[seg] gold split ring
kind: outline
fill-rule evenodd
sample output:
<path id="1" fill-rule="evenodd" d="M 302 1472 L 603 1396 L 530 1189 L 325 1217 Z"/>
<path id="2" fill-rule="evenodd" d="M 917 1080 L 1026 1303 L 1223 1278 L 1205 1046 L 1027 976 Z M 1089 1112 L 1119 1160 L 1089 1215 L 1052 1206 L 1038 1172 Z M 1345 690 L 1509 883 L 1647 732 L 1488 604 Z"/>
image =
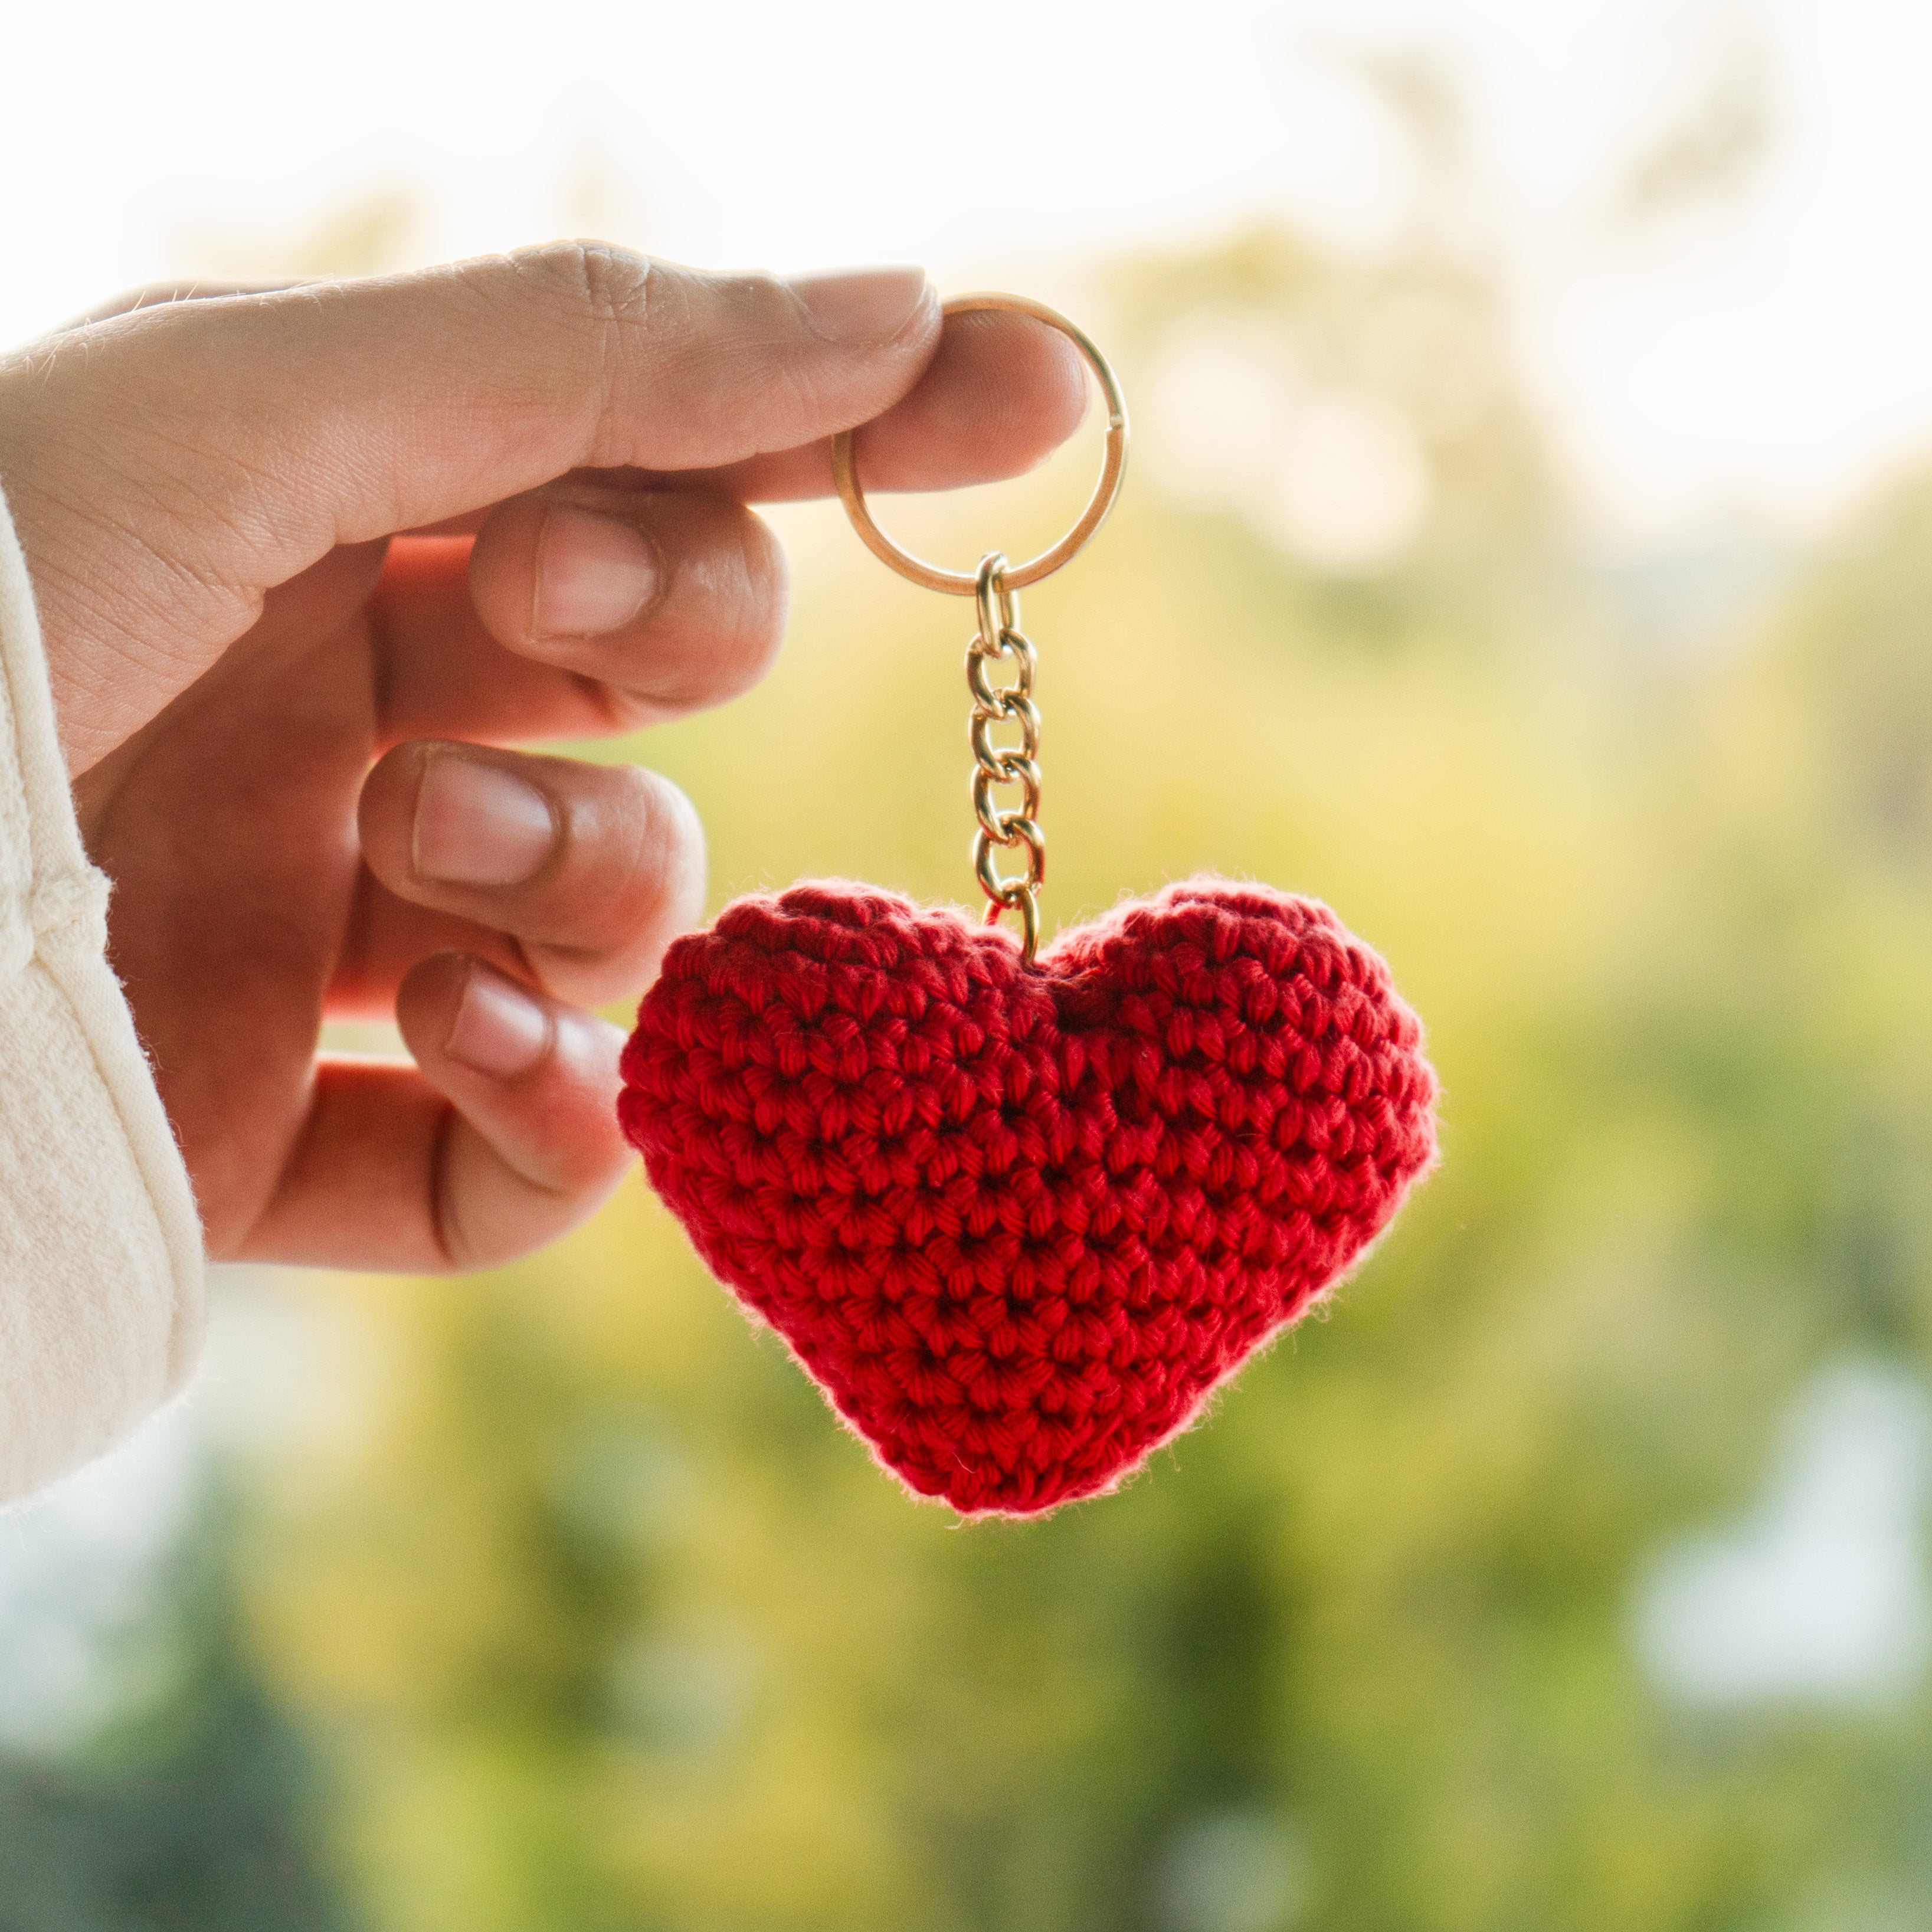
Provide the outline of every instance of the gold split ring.
<path id="1" fill-rule="evenodd" d="M 1061 567 L 1080 550 L 1100 527 L 1113 506 L 1124 478 L 1129 438 L 1127 414 L 1120 384 L 1105 356 L 1090 338 L 1069 319 L 1042 303 L 1008 293 L 984 292 L 957 296 L 943 304 L 944 316 L 985 310 L 1007 311 L 1028 316 L 1060 332 L 1073 343 L 1099 381 L 1108 409 L 1102 467 L 1096 488 L 1077 523 L 1058 542 L 1025 563 L 1006 570 L 999 587 L 1010 592 L 1036 584 Z M 856 472 L 853 429 L 835 436 L 830 453 L 838 494 L 859 536 L 873 553 L 906 578 L 930 590 L 971 596 L 980 589 L 978 573 L 951 572 L 926 562 L 902 548 L 880 528 L 870 512 Z"/>

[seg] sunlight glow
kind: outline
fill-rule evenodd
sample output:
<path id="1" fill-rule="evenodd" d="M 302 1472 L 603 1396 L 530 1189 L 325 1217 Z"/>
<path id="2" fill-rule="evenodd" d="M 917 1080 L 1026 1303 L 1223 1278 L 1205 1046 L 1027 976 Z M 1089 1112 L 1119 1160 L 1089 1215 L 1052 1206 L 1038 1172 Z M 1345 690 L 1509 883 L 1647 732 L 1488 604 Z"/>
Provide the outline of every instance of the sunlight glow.
<path id="1" fill-rule="evenodd" d="M 1739 516 L 1814 527 L 1932 438 L 1932 267 L 1916 244 L 1932 139 L 1919 95 L 1932 51 L 1932 16 L 1900 0 L 1780 0 L 1755 10 L 1589 0 L 1555 9 L 1508 0 L 1209 0 L 1176 33 L 1167 14 L 1117 8 L 1104 34 L 1070 0 L 988 0 L 964 41 L 947 12 L 872 0 L 803 10 L 760 0 L 730 10 L 590 2 L 544 35 L 506 9 L 472 9 L 454 32 L 444 10 L 344 0 L 328 20 L 225 0 L 168 10 L 110 4 L 37 10 L 9 26 L 11 69 L 29 77 L 0 127 L 12 274 L 0 282 L 0 340 L 21 340 L 131 282 L 226 266 L 271 266 L 286 238 L 394 196 L 411 225 L 405 254 L 421 260 L 590 230 L 690 261 L 790 267 L 863 260 L 925 260 L 950 286 L 996 278 L 1063 298 L 1088 268 L 1124 250 L 1208 238 L 1268 215 L 1366 246 L 1422 218 L 1508 268 L 1522 339 L 1577 476 L 1606 526 L 1639 532 Z"/>

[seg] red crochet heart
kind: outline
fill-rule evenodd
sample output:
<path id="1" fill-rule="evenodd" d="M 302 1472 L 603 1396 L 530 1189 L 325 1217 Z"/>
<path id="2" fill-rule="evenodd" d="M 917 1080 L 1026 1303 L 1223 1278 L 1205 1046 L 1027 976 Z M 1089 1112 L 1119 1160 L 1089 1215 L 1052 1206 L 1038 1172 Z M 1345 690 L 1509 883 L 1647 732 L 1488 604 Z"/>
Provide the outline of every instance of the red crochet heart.
<path id="1" fill-rule="evenodd" d="M 1262 1342 L 1305 1311 L 1378 1234 L 1434 1155 L 1434 1078 L 1420 1052 L 1420 1029 L 1378 958 L 1315 902 L 1206 878 L 1176 886 L 1061 935 L 1028 969 L 1012 935 L 868 886 L 828 881 L 736 901 L 710 931 L 674 944 L 623 1056 L 622 1126 L 710 1268 L 782 1334 L 844 1416 L 913 1490 L 970 1512 L 1031 1513 L 1110 1487 L 1198 1413 L 1208 1394 Z"/>

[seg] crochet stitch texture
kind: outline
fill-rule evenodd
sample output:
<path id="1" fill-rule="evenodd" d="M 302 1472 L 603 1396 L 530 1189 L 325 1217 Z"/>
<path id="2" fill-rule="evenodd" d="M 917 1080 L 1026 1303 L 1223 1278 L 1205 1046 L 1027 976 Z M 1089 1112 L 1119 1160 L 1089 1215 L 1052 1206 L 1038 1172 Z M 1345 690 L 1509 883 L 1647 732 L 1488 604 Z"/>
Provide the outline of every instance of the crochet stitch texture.
<path id="1" fill-rule="evenodd" d="M 655 1184 L 713 1271 L 780 1333 L 844 1416 L 911 1489 L 968 1512 L 1032 1513 L 1109 1488 L 1198 1414 L 1208 1396 L 1258 1345 L 1306 1310 L 1376 1238 L 1435 1156 L 1433 1076 L 1421 1052 L 1421 1030 L 1378 958 L 1314 901 L 1207 878 L 1181 884 L 1063 934 L 1028 969 L 1010 934 L 866 886 L 824 881 L 733 903 L 712 930 L 674 944 L 624 1054 L 621 1120 Z"/>

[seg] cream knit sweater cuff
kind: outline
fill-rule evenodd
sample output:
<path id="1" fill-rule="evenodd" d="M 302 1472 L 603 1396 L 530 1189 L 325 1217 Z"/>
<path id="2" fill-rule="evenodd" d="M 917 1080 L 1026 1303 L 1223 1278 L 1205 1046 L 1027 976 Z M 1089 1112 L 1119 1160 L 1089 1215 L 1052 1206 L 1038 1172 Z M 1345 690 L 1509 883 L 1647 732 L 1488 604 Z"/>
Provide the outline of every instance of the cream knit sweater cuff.
<path id="1" fill-rule="evenodd" d="M 4 499 L 0 499 L 0 1502 L 20 1496 L 106 1450 L 184 1384 L 198 1353 L 203 1318 L 202 1236 L 188 1178 L 118 984 L 104 958 L 109 883 L 85 856 L 59 746 L 32 587 Z"/>

